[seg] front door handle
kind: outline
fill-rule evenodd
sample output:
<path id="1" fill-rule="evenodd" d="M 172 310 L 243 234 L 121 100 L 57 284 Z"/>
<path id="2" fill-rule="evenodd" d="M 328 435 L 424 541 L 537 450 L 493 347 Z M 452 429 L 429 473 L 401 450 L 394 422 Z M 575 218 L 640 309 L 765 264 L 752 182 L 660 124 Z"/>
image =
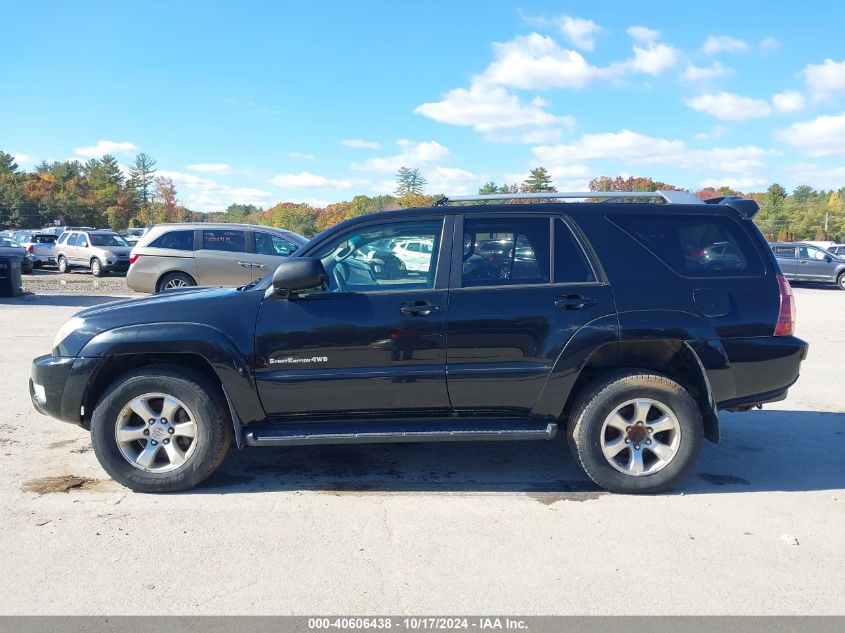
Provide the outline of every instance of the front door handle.
<path id="1" fill-rule="evenodd" d="M 400 308 L 400 314 L 404 316 L 428 316 L 441 312 L 441 307 L 439 306 L 433 305 L 426 301 L 411 301 L 403 304 Z"/>
<path id="2" fill-rule="evenodd" d="M 566 310 L 575 310 L 594 305 L 598 302 L 594 299 L 576 294 L 569 294 L 556 297 L 554 304 L 556 308 Z"/>
<path id="3" fill-rule="evenodd" d="M 239 261 L 240 262 L 236 262 L 241 266 L 247 268 L 251 268 L 253 267 L 252 263 Z"/>

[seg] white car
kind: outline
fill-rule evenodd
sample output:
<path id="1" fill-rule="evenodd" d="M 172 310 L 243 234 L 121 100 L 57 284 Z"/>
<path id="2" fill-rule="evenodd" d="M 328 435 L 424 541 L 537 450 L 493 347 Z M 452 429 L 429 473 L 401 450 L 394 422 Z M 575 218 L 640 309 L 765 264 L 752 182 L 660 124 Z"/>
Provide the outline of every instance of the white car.
<path id="1" fill-rule="evenodd" d="M 22 235 L 18 241 L 22 247 L 26 248 L 32 259 L 34 266 L 39 268 L 45 265 L 56 266 L 55 245 L 57 239 L 56 235 L 33 232 Z"/>
<path id="2" fill-rule="evenodd" d="M 411 272 L 428 273 L 434 244 L 431 240 L 418 239 L 398 240 L 392 247 L 393 253 L 404 263 L 406 270 Z"/>

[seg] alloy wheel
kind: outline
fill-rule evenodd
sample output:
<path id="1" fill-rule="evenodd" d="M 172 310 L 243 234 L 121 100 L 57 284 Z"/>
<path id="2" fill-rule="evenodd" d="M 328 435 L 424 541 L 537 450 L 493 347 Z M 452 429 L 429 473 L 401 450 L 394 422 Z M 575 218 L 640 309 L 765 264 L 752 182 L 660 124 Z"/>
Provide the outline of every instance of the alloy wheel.
<path id="1" fill-rule="evenodd" d="M 640 477 L 653 474 L 665 468 L 676 456 L 681 443 L 681 427 L 674 412 L 664 403 L 648 398 L 639 398 L 627 401 L 617 407 L 605 420 L 602 427 L 600 441 L 602 453 L 610 465 L 623 474 Z"/>

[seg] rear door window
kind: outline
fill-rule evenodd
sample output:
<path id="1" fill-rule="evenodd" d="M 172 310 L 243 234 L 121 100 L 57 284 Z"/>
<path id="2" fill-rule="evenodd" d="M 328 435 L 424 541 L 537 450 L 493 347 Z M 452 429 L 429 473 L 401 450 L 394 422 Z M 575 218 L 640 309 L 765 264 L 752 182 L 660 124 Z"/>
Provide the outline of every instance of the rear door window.
<path id="1" fill-rule="evenodd" d="M 193 244 L 194 230 L 179 230 L 167 232 L 152 241 L 148 246 L 155 248 L 162 248 L 174 250 L 193 251 Z"/>
<path id="2" fill-rule="evenodd" d="M 777 258 L 784 258 L 795 259 L 795 246 L 774 246 L 772 249 Z"/>
<path id="3" fill-rule="evenodd" d="M 78 242 L 79 234 L 74 233 L 70 235 L 70 236 L 67 240 L 67 246 L 76 246 Z"/>
<path id="4" fill-rule="evenodd" d="M 736 221 L 726 217 L 667 213 L 663 214 L 613 214 L 608 218 L 625 231 L 678 274 L 694 277 L 723 276 L 727 274 L 740 275 L 758 275 L 762 273 L 761 260 L 750 239 Z"/>
<path id="5" fill-rule="evenodd" d="M 464 222 L 464 242 L 462 280 L 462 287 L 519 285 L 526 284 L 550 284 L 550 241 L 549 218 L 466 218 Z"/>
<path id="6" fill-rule="evenodd" d="M 206 250 L 224 251 L 231 252 L 246 252 L 246 245 L 245 232 L 233 230 L 203 230 L 202 248 Z"/>

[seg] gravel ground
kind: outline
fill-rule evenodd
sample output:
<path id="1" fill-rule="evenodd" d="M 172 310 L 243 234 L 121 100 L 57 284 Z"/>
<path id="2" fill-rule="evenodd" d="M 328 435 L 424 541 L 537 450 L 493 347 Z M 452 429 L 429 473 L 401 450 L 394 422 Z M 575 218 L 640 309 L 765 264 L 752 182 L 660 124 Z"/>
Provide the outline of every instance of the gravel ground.
<path id="1" fill-rule="evenodd" d="M 722 445 L 705 444 L 696 469 L 672 494 L 642 497 L 605 494 L 589 482 L 570 458 L 562 441 L 270 448 L 233 450 L 214 477 L 192 492 L 168 495 L 134 494 L 110 480 L 98 465 L 84 430 L 37 414 L 30 404 L 27 385 L 30 358 L 48 351 L 55 329 L 81 307 L 109 299 L 92 296 L 30 295 L 21 300 L 0 299 L 0 368 L 4 371 L 0 420 L 0 613 L 5 614 L 703 614 L 845 614 L 845 399 L 845 291 L 797 287 L 798 335 L 811 342 L 809 356 L 788 399 L 759 411 L 722 415 Z"/>
<path id="2" fill-rule="evenodd" d="M 125 274 L 112 274 L 99 278 L 95 277 L 87 271 L 77 271 L 61 274 L 57 270 L 45 269 L 35 269 L 31 275 L 22 275 L 23 291 L 36 294 L 61 295 L 118 296 L 146 296 L 130 289 L 126 284 Z"/>

